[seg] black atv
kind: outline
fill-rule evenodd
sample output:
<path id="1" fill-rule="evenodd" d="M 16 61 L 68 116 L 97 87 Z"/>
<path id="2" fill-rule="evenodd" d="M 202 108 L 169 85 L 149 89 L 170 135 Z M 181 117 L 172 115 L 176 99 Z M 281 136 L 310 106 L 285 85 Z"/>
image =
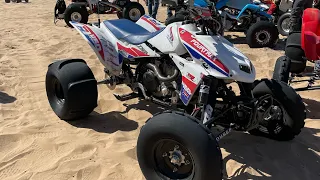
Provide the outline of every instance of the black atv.
<path id="1" fill-rule="evenodd" d="M 19 3 L 23 1 L 21 0 L 5 0 L 5 3 L 10 3 L 11 1 L 17 3 Z M 29 0 L 24 0 L 26 4 L 27 2 L 28 4 Z"/>
<path id="2" fill-rule="evenodd" d="M 64 19 L 66 23 L 69 27 L 74 27 L 68 22 L 73 21 L 83 23 L 85 24 L 88 23 L 88 18 L 90 14 L 104 14 L 116 12 L 119 19 L 123 18 L 128 19 L 134 22 L 138 21 L 141 16 L 145 14 L 144 8 L 140 3 L 136 2 L 132 2 L 129 0 L 116 0 L 112 3 L 107 0 L 71 0 L 71 4 L 67 6 L 64 0 L 57 0 L 54 10 L 54 23 L 56 24 L 57 20 Z"/>

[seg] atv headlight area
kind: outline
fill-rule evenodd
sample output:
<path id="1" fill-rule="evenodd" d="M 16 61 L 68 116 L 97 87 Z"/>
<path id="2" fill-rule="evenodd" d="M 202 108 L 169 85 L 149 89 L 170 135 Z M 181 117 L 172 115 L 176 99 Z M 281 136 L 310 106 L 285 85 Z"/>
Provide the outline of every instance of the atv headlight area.
<path id="1" fill-rule="evenodd" d="M 250 68 L 249 66 L 241 65 L 240 63 L 239 68 L 240 70 L 249 74 L 251 74 L 252 68 L 251 61 L 250 64 Z"/>

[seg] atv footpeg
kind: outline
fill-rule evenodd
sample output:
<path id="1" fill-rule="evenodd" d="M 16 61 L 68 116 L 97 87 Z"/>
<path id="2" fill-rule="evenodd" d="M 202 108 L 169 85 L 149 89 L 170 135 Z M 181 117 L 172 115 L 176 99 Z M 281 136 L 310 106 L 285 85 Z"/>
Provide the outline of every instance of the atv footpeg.
<path id="1" fill-rule="evenodd" d="M 140 96 L 136 93 L 132 92 L 132 93 L 122 95 L 114 94 L 113 94 L 117 100 L 122 101 L 124 101 L 132 99 L 139 97 Z"/>

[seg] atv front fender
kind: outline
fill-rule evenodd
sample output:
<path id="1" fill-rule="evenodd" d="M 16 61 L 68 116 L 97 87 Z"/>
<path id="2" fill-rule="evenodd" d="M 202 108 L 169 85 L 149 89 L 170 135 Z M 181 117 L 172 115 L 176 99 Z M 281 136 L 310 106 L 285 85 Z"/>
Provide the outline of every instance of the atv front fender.
<path id="1" fill-rule="evenodd" d="M 259 5 L 251 4 L 247 4 L 240 12 L 237 17 L 237 20 L 239 20 L 242 15 L 244 15 L 247 10 L 251 11 L 253 13 L 257 13 L 268 18 L 268 19 L 272 18 L 272 16 L 268 14 L 264 11 L 262 9 Z"/>

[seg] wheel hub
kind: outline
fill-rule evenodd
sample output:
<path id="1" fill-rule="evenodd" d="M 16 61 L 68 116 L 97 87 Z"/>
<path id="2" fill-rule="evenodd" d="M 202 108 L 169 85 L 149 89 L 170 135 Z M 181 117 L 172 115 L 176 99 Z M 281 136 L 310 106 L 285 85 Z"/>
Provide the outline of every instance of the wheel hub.
<path id="1" fill-rule="evenodd" d="M 174 140 L 170 140 L 166 139 L 168 140 L 161 140 L 155 148 L 155 158 L 156 166 L 155 166 L 158 172 L 159 172 L 170 179 L 185 179 L 193 175 L 194 173 L 194 162 L 192 156 L 186 147 L 185 147 L 178 142 Z"/>
<path id="2" fill-rule="evenodd" d="M 261 30 L 263 31 L 260 31 L 255 34 L 256 36 L 257 41 L 258 43 L 264 45 L 262 44 L 266 44 L 268 43 L 271 36 L 270 33 L 265 30 Z"/>
<path id="3" fill-rule="evenodd" d="M 140 9 L 135 8 L 133 10 L 132 8 L 129 12 L 129 15 L 130 19 L 136 21 L 140 18 L 141 14 L 139 10 Z"/>
<path id="4" fill-rule="evenodd" d="M 179 146 L 177 145 L 175 146 L 173 151 L 169 151 L 169 154 L 170 162 L 175 165 L 181 166 L 182 163 L 185 163 L 185 157 L 179 149 L 178 151 Z"/>
<path id="5" fill-rule="evenodd" d="M 71 15 L 71 20 L 76 22 L 80 22 L 82 19 L 82 17 L 80 13 L 78 12 L 73 12 Z"/>
<path id="6" fill-rule="evenodd" d="M 281 24 L 281 26 L 282 30 L 286 32 L 287 34 L 289 32 L 290 28 L 290 20 L 291 19 L 287 18 L 283 20 Z"/>
<path id="7" fill-rule="evenodd" d="M 285 111 L 281 106 L 281 105 L 277 100 L 273 99 L 273 103 L 270 108 L 265 114 L 263 121 L 259 128 L 260 130 L 261 131 L 268 134 L 269 132 L 267 125 L 265 125 L 272 121 L 273 121 L 274 126 L 273 133 L 276 134 L 280 133 L 280 132 L 283 128 L 283 124 L 287 124 L 286 123 L 284 118 L 282 123 L 281 120 L 283 118 Z"/>

